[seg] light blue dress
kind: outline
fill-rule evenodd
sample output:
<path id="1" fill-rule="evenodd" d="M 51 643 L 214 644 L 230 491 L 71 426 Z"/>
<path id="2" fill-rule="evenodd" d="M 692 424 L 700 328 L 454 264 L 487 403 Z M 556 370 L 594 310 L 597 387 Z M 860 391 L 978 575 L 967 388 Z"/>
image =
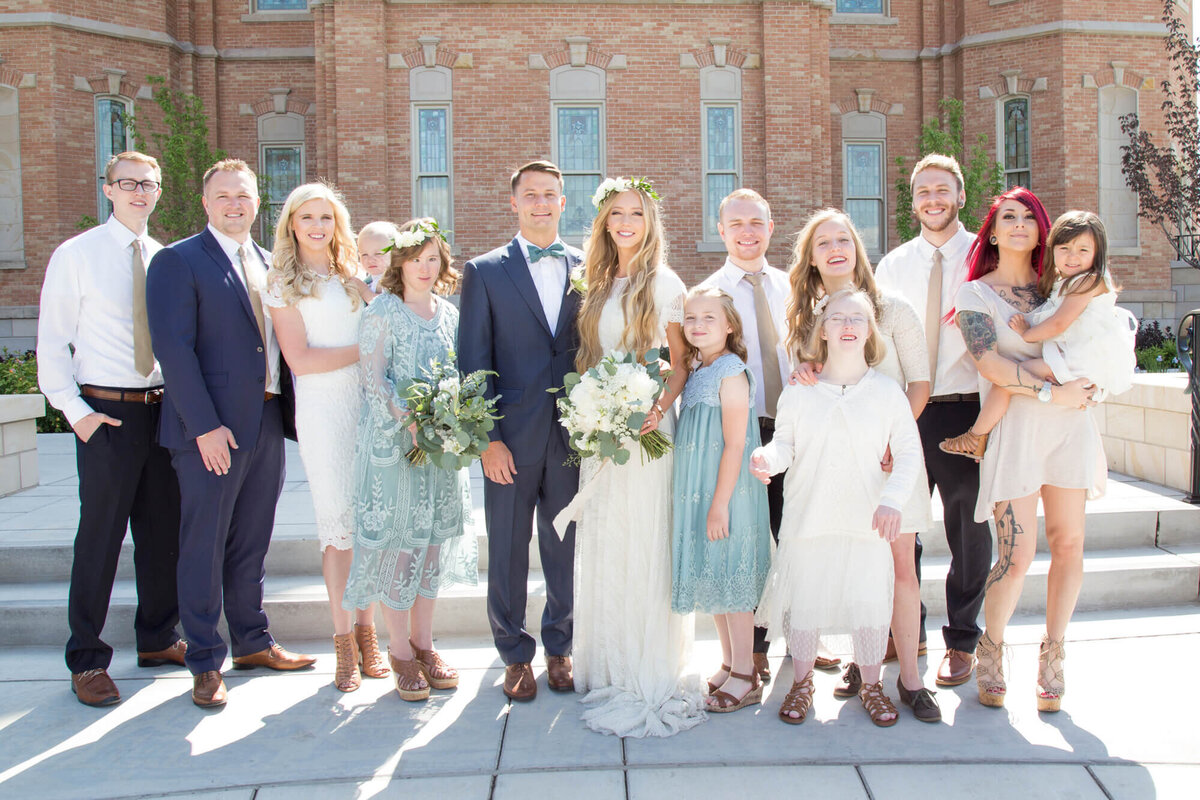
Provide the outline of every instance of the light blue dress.
<path id="1" fill-rule="evenodd" d="M 744 362 L 733 354 L 722 355 L 708 366 L 701 366 L 692 373 L 681 395 L 681 410 L 675 438 L 672 610 L 678 613 L 704 612 L 714 614 L 753 611 L 757 605 L 771 564 L 771 540 L 766 487 L 749 473 L 749 457 L 760 444 L 758 424 L 753 412 L 754 378 Z M 729 507 L 729 538 L 710 542 L 707 537 L 707 517 L 715 490 L 724 443 L 719 392 L 723 379 L 745 373 L 750 381 L 750 408 L 741 467 Z"/>
<path id="2" fill-rule="evenodd" d="M 434 359 L 444 362 L 453 350 L 458 326 L 458 309 L 439 297 L 433 319 L 422 319 L 397 296 L 384 291 L 364 311 L 359 337 L 365 401 L 358 428 L 358 445 L 355 461 L 355 534 L 353 560 L 343 600 L 344 608 L 364 608 L 377 601 L 397 610 L 409 610 L 417 596 L 436 599 L 440 586 L 455 583 L 477 583 L 477 542 L 465 529 L 470 509 L 468 470 L 445 470 L 431 464 L 413 467 L 404 456 L 412 447 L 411 434 L 401 420 L 406 407 L 397 390 L 409 377 L 416 377 Z"/>

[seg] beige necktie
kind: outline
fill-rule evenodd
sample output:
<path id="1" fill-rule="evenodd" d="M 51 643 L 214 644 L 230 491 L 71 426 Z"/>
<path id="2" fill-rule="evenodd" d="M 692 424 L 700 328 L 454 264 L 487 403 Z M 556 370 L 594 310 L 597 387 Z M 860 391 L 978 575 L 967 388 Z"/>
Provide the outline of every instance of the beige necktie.
<path id="1" fill-rule="evenodd" d="M 776 414 L 777 402 L 782 389 L 782 383 L 777 353 L 778 337 L 776 328 L 773 321 L 762 280 L 764 276 L 762 272 L 745 274 L 745 279 L 751 283 L 753 287 L 757 328 L 763 375 L 763 392 L 766 416 L 774 418 Z"/>
<path id="2" fill-rule="evenodd" d="M 140 239 L 135 239 L 132 244 L 132 311 L 134 354 L 134 363 L 136 371 L 143 376 L 149 376 L 155 367 L 148 321 L 146 298 L 146 268 Z"/>
<path id="3" fill-rule="evenodd" d="M 270 385 L 271 378 L 269 354 L 268 350 L 264 311 L 260 294 L 256 285 L 251 281 L 247 265 L 253 257 L 248 245 L 241 245 L 238 250 L 238 266 L 242 274 L 263 345 L 267 385 Z"/>
<path id="4" fill-rule="evenodd" d="M 925 328 L 925 333 L 930 365 L 930 383 L 932 392 L 936 375 L 938 350 L 942 312 L 941 307 L 943 276 L 942 264 L 944 259 L 940 250 L 934 250 L 928 289 Z"/>

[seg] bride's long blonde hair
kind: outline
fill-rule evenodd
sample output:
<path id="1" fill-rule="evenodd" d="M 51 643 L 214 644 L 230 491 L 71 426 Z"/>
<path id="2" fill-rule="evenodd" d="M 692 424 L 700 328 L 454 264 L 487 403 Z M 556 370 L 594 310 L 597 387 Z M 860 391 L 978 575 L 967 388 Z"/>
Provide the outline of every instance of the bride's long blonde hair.
<path id="1" fill-rule="evenodd" d="M 629 282 L 621 299 L 625 322 L 620 348 L 639 357 L 659 344 L 659 311 L 656 307 L 654 291 L 658 270 L 669 270 L 665 263 L 666 245 L 658 202 L 641 188 L 633 188 L 641 200 L 644 213 L 645 233 L 641 246 L 629 266 Z M 612 207 L 622 192 L 609 192 L 601 204 L 593 221 L 590 234 L 584 246 L 585 252 L 583 262 L 587 291 L 578 315 L 580 345 L 576 360 L 576 369 L 581 372 L 597 364 L 605 353 L 600 344 L 599 325 L 602 310 L 613 289 L 619 266 L 617 248 L 607 229 L 607 220 Z"/>
<path id="2" fill-rule="evenodd" d="M 271 270 L 268 275 L 268 284 L 279 288 L 283 300 L 289 305 L 295 305 L 301 299 L 318 291 L 317 274 L 303 265 L 296 256 L 297 244 L 291 218 L 301 206 L 314 199 L 324 199 L 332 205 L 335 225 L 333 235 L 328 244 L 331 274 L 336 275 L 343 289 L 351 300 L 352 308 L 357 309 L 361 303 L 361 296 L 348 282 L 358 271 L 358 257 L 357 244 L 351 229 L 348 212 L 340 193 L 324 182 L 301 184 L 289 194 L 281 210 L 276 228 Z"/>

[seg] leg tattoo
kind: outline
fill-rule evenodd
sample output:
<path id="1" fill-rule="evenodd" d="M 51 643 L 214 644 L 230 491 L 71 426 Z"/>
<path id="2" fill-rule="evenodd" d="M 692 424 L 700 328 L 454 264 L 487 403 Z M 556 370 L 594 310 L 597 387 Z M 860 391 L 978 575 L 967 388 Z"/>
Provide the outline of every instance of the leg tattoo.
<path id="1" fill-rule="evenodd" d="M 995 583 L 1007 575 L 1012 566 L 1017 542 L 1017 537 L 1023 533 L 1023 529 L 1015 519 L 1012 503 L 1010 502 L 1005 507 L 996 522 L 998 553 L 997 561 L 989 574 L 985 587 L 985 593 Z"/>

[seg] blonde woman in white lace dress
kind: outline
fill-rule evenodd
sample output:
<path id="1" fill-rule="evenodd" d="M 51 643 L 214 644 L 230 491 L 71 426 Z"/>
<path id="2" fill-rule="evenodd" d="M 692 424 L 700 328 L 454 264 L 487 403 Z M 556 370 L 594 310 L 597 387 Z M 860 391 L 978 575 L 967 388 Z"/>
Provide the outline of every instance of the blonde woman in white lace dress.
<path id="1" fill-rule="evenodd" d="M 580 484 L 597 481 L 576 525 L 575 588 L 573 659 L 576 691 L 586 692 L 584 721 L 593 730 L 629 737 L 668 736 L 704 721 L 703 700 L 698 675 L 686 674 L 691 649 L 693 618 L 671 613 L 672 455 L 643 463 L 635 454 L 626 464 L 601 466 L 595 459 L 583 460 Z M 585 371 L 610 351 L 641 353 L 668 344 L 674 360 L 685 351 L 681 327 L 685 284 L 664 264 L 664 242 L 657 201 L 646 183 L 623 181 L 601 199 L 586 250 L 584 265 L 588 288 L 579 315 L 580 346 L 576 368 Z M 673 374 L 643 429 L 673 433 L 673 403 L 686 381 L 686 371 L 673 362 Z"/>
<path id="2" fill-rule="evenodd" d="M 342 609 L 342 599 L 352 560 L 354 491 L 353 470 L 355 431 L 363 399 L 358 364 L 358 329 L 362 311 L 373 294 L 355 275 L 358 270 L 357 252 L 345 206 L 338 194 L 324 183 L 310 183 L 293 189 L 281 210 L 267 286 L 263 294 L 283 355 L 296 378 L 296 422 L 298 443 L 312 495 L 322 555 L 322 569 L 329 598 L 337 660 L 335 683 L 341 691 L 353 691 L 360 686 L 360 652 L 363 672 L 372 677 L 386 677 L 390 673 L 378 649 L 371 608 L 355 612 Z"/>

